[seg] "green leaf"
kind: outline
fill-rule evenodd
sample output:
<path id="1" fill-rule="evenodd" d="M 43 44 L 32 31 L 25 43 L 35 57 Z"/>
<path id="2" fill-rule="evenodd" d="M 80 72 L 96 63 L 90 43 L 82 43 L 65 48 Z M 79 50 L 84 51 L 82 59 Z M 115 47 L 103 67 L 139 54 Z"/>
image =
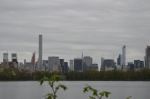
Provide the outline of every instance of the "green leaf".
<path id="1" fill-rule="evenodd" d="M 53 99 L 53 97 L 54 95 L 50 93 L 46 95 L 46 99 Z"/>
<path id="2" fill-rule="evenodd" d="M 57 75 L 53 75 L 49 80 L 53 82 L 53 83 L 56 82 L 57 82 L 61 80 L 60 76 Z"/>
<path id="3" fill-rule="evenodd" d="M 45 75 L 40 81 L 40 85 L 42 85 L 44 81 L 47 81 L 48 79 Z"/>
<path id="4" fill-rule="evenodd" d="M 110 92 L 106 91 L 104 91 L 105 96 L 108 97 L 109 94 L 112 94 Z"/>
<path id="5" fill-rule="evenodd" d="M 83 90 L 84 94 L 86 92 L 88 92 L 88 87 L 85 87 Z"/>
<path id="6" fill-rule="evenodd" d="M 90 96 L 89 95 L 90 99 L 97 99 L 95 97 Z"/>
<path id="7" fill-rule="evenodd" d="M 68 89 L 65 85 L 59 84 L 59 88 L 60 86 L 63 90 L 67 91 L 65 90 Z"/>
<path id="8" fill-rule="evenodd" d="M 102 93 L 99 93 L 99 95 L 104 96 L 104 92 L 100 92 Z"/>
<path id="9" fill-rule="evenodd" d="M 98 91 L 95 89 L 93 91 L 93 95 L 96 96 Z"/>
<path id="10" fill-rule="evenodd" d="M 132 97 L 130 96 L 125 99 L 130 99 Z"/>

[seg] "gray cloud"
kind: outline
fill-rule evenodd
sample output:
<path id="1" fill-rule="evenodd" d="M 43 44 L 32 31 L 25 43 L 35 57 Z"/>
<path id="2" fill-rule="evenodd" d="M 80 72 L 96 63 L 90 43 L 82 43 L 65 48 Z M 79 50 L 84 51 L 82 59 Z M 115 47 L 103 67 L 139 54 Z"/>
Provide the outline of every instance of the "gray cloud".
<path id="1" fill-rule="evenodd" d="M 12 0 L 1 0 L 0 3 L 0 47 L 1 45 L 0 54 L 2 60 L 2 53 L 8 50 L 9 53 L 16 52 L 18 53 L 18 57 L 22 62 L 24 58 L 30 61 L 32 53 L 35 51 L 38 53 L 38 35 L 43 33 L 43 56 L 46 60 L 48 56 L 52 56 L 56 55 L 67 60 L 77 57 L 81 57 L 82 50 L 86 56 L 92 56 L 97 63 L 100 63 L 100 59 L 102 55 L 106 58 L 113 58 L 113 54 L 117 58 L 118 54 L 121 53 L 121 47 L 126 44 L 127 48 L 127 61 L 132 61 L 135 59 L 139 59 L 143 60 L 145 48 L 150 42 L 149 38 L 150 36 L 149 32 L 150 30 L 150 0 L 88 0 Z"/>

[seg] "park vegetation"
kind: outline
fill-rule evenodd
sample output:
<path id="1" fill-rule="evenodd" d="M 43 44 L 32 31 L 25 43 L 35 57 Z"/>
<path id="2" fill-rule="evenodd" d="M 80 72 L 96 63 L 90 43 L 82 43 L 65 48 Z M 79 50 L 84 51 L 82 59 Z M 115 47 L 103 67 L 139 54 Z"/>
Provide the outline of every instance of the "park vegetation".
<path id="1" fill-rule="evenodd" d="M 70 71 L 65 73 L 59 72 L 40 71 L 36 71 L 32 72 L 27 70 L 21 70 L 9 68 L 7 68 L 0 71 L 0 81 L 36 81 L 41 79 L 45 76 L 49 78 L 55 74 L 58 75 L 64 76 L 66 81 L 150 81 L 150 70 L 148 69 L 143 70 L 139 71 L 130 71 L 132 70 L 126 71 L 117 70 L 111 71 L 88 71 L 80 72 Z"/>

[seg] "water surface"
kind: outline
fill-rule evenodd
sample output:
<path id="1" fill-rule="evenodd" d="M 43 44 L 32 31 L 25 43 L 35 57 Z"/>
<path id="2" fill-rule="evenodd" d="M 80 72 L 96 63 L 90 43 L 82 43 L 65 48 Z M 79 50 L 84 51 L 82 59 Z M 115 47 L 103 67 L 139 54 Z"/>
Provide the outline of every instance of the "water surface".
<path id="1" fill-rule="evenodd" d="M 58 82 L 65 85 L 69 88 L 67 91 L 59 90 L 58 93 L 58 99 L 89 99 L 88 96 L 92 94 L 90 93 L 84 94 L 83 91 L 84 86 L 85 88 L 85 84 L 89 84 L 90 85 L 94 88 L 98 89 L 100 91 L 110 91 L 111 93 L 111 95 L 107 98 L 102 98 L 105 99 L 126 99 L 126 97 L 131 96 L 132 96 L 131 99 L 150 99 L 150 82 L 146 82 L 134 81 L 136 82 L 128 81 L 61 81 L 63 82 Z M 46 82 L 42 85 L 39 84 L 41 83 L 34 81 L 13 81 L 11 82 L 0 82 L 0 99 L 45 99 L 45 97 L 44 97 L 47 93 L 51 91 L 49 86 L 47 82 Z"/>

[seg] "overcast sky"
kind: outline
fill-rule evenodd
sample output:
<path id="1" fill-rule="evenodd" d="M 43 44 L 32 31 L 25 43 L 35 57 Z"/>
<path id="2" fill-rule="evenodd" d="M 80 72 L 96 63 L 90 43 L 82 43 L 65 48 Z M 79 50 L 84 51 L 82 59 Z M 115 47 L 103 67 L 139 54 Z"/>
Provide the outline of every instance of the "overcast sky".
<path id="1" fill-rule="evenodd" d="M 43 59 L 48 59 L 48 56 L 58 56 L 65 59 L 67 61 L 77 57 L 81 57 L 82 51 L 85 56 L 89 56 L 93 57 L 93 61 L 99 64 L 102 56 L 107 59 L 113 59 L 113 55 L 115 60 L 122 51 L 122 46 L 126 44 L 127 52 L 127 62 L 131 62 L 136 59 L 144 60 L 144 58 L 146 45 L 150 45 L 150 0 L 0 0 L 0 61 L 2 61 L 2 57 L 3 53 L 8 51 L 9 55 L 9 60 L 11 60 L 10 55 L 12 53 L 17 53 L 19 62 L 23 62 L 24 59 L 31 60 L 32 53 L 35 51 L 36 53 L 36 60 L 38 56 L 38 35 L 41 34 L 43 35 Z"/>

